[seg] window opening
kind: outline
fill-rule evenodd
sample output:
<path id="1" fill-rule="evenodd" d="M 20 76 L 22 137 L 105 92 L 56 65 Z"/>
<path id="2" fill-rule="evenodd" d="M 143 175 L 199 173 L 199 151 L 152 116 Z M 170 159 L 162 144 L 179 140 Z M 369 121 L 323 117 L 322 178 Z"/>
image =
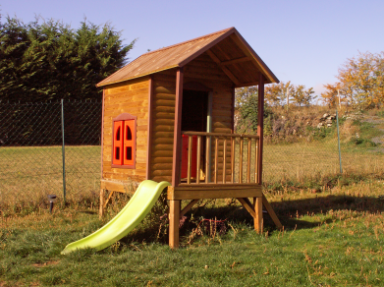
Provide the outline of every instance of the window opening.
<path id="1" fill-rule="evenodd" d="M 131 160 L 132 158 L 132 147 L 126 147 L 126 160 Z"/>
<path id="2" fill-rule="evenodd" d="M 119 126 L 117 132 L 116 136 L 116 140 L 118 140 L 119 142 L 120 138 L 120 128 Z"/>
<path id="3" fill-rule="evenodd" d="M 126 126 L 126 139 L 128 140 L 132 140 L 132 134 L 131 130 L 129 126 Z"/>

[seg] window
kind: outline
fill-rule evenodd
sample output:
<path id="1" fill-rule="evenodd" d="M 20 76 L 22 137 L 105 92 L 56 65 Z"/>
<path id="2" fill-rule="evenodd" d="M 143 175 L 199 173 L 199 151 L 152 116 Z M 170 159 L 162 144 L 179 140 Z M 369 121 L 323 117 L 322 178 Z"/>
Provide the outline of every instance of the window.
<path id="1" fill-rule="evenodd" d="M 136 127 L 136 117 L 126 113 L 124 113 L 113 119 L 113 123 L 112 160 L 112 167 L 125 168 L 135 168 L 135 149 Z"/>

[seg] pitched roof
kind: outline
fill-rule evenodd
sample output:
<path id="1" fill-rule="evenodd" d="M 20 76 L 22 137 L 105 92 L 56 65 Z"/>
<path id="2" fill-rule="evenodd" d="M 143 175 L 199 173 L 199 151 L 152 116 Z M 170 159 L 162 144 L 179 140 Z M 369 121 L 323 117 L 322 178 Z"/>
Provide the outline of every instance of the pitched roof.
<path id="1" fill-rule="evenodd" d="M 137 58 L 116 72 L 100 82 L 96 86 L 101 87 L 122 82 L 152 74 L 177 67 L 182 67 L 206 51 L 216 63 L 221 66 L 223 70 L 231 80 L 235 82 L 236 86 L 244 86 L 257 83 L 258 76 L 261 71 L 266 79 L 265 83 L 280 82 L 276 77 L 253 50 L 237 31 L 234 27 L 210 34 L 184 42 L 146 53 Z"/>

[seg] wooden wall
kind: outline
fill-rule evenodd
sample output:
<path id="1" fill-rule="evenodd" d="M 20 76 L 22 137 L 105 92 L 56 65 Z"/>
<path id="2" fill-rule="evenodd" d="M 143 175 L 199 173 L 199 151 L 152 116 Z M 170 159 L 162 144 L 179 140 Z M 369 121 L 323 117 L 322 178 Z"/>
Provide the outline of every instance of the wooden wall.
<path id="1" fill-rule="evenodd" d="M 149 77 L 146 77 L 119 84 L 109 86 L 104 89 L 104 107 L 103 130 L 103 166 L 102 175 L 103 179 L 131 180 L 134 182 L 140 182 L 146 179 L 147 157 L 147 142 L 148 120 L 149 111 L 148 110 L 149 82 Z M 112 152 L 112 119 L 122 113 L 128 113 L 137 117 L 136 128 L 136 169 L 116 168 L 111 168 Z"/>
<path id="2" fill-rule="evenodd" d="M 176 69 L 172 69 L 152 75 L 153 79 L 153 101 L 152 120 L 153 124 L 151 137 L 150 164 L 150 179 L 154 180 L 158 182 L 165 180 L 171 182 L 172 178 L 173 146 L 175 109 L 176 85 Z M 204 53 L 187 65 L 184 69 L 184 83 L 193 82 L 198 82 L 213 90 L 212 131 L 218 133 L 232 133 L 232 121 L 233 95 L 234 87 L 232 82 L 224 73 L 221 69 L 208 55 Z M 230 159 L 228 156 L 227 161 L 227 180 L 230 180 Z M 219 173 L 222 174 L 222 160 L 219 160 Z M 228 142 L 227 150 L 227 154 L 230 154 L 230 146 Z M 220 154 L 224 153 L 222 145 L 219 148 Z M 221 175 L 218 180 L 221 180 Z"/>
<path id="3" fill-rule="evenodd" d="M 150 162 L 150 178 L 156 182 L 165 181 L 172 182 L 173 143 L 174 131 L 175 103 L 176 91 L 176 69 L 173 69 L 158 73 L 153 75 L 153 99 L 152 122 L 153 122 L 152 133 L 151 155 Z"/>

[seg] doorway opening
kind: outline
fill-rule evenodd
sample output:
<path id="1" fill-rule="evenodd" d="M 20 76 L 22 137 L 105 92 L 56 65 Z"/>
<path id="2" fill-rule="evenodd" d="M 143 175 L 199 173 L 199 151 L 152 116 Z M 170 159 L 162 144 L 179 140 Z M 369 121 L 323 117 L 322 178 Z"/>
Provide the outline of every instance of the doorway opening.
<path id="1" fill-rule="evenodd" d="M 181 131 L 188 131 L 207 132 L 208 100 L 209 102 L 209 92 L 205 91 L 187 90 L 183 90 L 182 120 L 181 125 Z M 192 156 L 190 164 L 191 164 L 191 177 L 192 179 L 196 178 L 196 175 L 199 171 L 200 178 L 205 178 L 205 141 L 202 142 L 201 150 L 200 167 L 197 169 L 197 137 L 193 135 L 192 142 Z M 182 136 L 182 160 L 181 181 L 187 177 L 188 163 L 188 136 Z"/>

